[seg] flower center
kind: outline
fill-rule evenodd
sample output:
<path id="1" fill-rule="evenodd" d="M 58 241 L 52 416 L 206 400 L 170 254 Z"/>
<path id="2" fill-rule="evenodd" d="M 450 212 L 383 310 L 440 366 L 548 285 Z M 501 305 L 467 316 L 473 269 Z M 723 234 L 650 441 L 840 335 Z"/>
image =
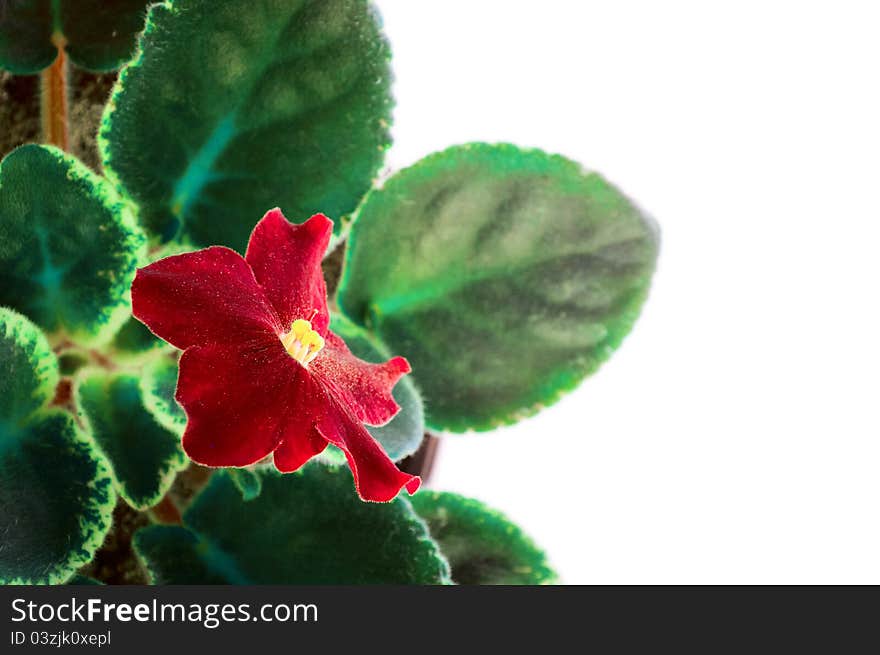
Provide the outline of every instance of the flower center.
<path id="1" fill-rule="evenodd" d="M 325 344 L 324 340 L 312 327 L 311 320 L 297 319 L 292 324 L 289 332 L 281 336 L 281 341 L 289 355 L 302 365 L 307 366 L 318 354 Z"/>

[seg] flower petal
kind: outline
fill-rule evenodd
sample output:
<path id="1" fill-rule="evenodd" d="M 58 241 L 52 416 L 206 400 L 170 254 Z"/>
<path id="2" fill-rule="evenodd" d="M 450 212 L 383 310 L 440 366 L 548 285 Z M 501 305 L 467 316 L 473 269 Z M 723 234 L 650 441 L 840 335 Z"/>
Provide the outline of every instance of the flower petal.
<path id="1" fill-rule="evenodd" d="M 211 343 L 258 341 L 270 333 L 274 337 L 282 331 L 282 325 L 246 262 L 239 254 L 228 248 L 216 246 L 199 251 L 168 257 L 138 270 L 131 291 L 134 316 L 144 323 L 153 333 L 180 349 Z"/>
<path id="2" fill-rule="evenodd" d="M 316 214 L 301 225 L 294 225 L 285 218 L 279 208 L 268 211 L 252 231 L 246 254 L 246 260 L 253 270 L 254 275 L 277 312 L 286 330 L 295 319 L 310 319 L 316 309 L 317 313 L 312 320 L 313 328 L 322 335 L 326 333 L 329 320 L 326 289 L 321 263 L 332 233 L 332 221 L 321 214 Z"/>
<path id="3" fill-rule="evenodd" d="M 293 423 L 302 423 L 298 416 L 311 399 L 306 396 L 311 385 L 306 371 L 287 355 L 280 341 L 271 335 L 261 343 L 243 344 L 207 344 L 186 349 L 180 360 L 176 397 L 187 413 L 188 421 L 183 437 L 183 447 L 188 456 L 196 462 L 208 466 L 247 466 L 265 457 L 278 447 Z"/>
<path id="4" fill-rule="evenodd" d="M 369 363 L 354 356 L 340 337 L 328 331 L 324 347 L 319 355 L 310 365 L 312 372 L 320 378 L 325 385 L 333 389 L 335 395 L 363 422 L 373 426 L 381 426 L 391 420 L 400 408 L 392 396 L 392 390 L 397 381 L 411 370 L 408 361 L 402 357 L 395 357 L 381 364 Z"/>
<path id="5" fill-rule="evenodd" d="M 360 421 L 328 393 L 325 411 L 318 418 L 316 425 L 319 432 L 324 438 L 344 451 L 353 475 L 356 489 L 362 500 L 377 502 L 388 502 L 394 499 L 401 488 L 405 487 L 410 494 L 414 494 L 421 484 L 420 478 L 400 471 L 377 442 L 363 426 Z"/>
<path id="6" fill-rule="evenodd" d="M 329 442 L 320 435 L 313 427 L 308 433 L 302 434 L 294 434 L 285 438 L 273 454 L 274 464 L 279 471 L 287 473 L 297 470 L 313 457 L 324 451 Z"/>

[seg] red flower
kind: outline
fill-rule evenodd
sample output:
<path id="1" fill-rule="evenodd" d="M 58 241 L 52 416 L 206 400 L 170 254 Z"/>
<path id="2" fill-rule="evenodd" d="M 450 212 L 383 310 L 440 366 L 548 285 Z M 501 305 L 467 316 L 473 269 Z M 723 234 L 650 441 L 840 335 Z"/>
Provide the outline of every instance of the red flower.
<path id="1" fill-rule="evenodd" d="M 332 231 L 332 221 L 319 213 L 300 226 L 289 223 L 278 208 L 268 212 L 255 227 L 244 258 L 231 249 L 218 246 L 166 258 L 138 270 L 132 286 L 133 314 L 158 336 L 182 350 L 176 396 L 189 418 L 182 440 L 184 450 L 194 462 L 213 467 L 244 467 L 272 454 L 278 471 L 293 472 L 331 443 L 345 451 L 359 495 L 369 501 L 390 501 L 404 485 L 411 494 L 419 487 L 420 478 L 400 472 L 363 425 L 384 425 L 400 410 L 390 392 L 397 380 L 411 369 L 403 357 L 395 357 L 383 364 L 370 364 L 353 356 L 341 338 L 329 331 L 326 289 L 320 264 Z"/>

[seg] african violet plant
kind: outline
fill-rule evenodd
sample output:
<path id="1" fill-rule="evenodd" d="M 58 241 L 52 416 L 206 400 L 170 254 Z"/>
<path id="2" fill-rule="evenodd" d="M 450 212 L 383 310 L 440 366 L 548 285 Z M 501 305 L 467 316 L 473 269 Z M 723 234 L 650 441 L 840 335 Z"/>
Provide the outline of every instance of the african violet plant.
<path id="1" fill-rule="evenodd" d="M 544 556 L 522 532 L 494 510 L 455 494 L 419 491 L 419 471 L 405 472 L 398 463 L 418 450 L 427 429 L 448 432 L 480 431 L 515 422 L 560 398 L 606 360 L 632 326 L 647 292 L 658 249 L 655 228 L 634 205 L 599 176 L 560 156 L 505 145 L 469 144 L 442 151 L 375 184 L 388 146 L 392 107 L 390 53 L 374 10 L 363 0 L 175 0 L 150 6 L 143 1 L 8 0 L 0 4 L 0 66 L 17 75 L 40 74 L 44 144 L 21 144 L 0 163 L 0 578 L 5 583 L 49 583 L 116 578 L 100 563 L 111 542 L 153 583 L 540 583 L 555 580 Z M 101 171 L 92 171 L 68 150 L 68 69 L 71 65 L 91 70 L 120 70 L 98 130 Z"/>

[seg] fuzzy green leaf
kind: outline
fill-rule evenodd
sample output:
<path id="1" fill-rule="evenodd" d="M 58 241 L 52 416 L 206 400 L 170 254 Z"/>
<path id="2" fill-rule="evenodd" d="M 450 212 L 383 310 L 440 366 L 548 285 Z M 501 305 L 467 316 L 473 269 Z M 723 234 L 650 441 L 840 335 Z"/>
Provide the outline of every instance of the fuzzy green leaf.
<path id="1" fill-rule="evenodd" d="M 648 289 L 658 250 L 657 231 L 638 209 L 597 174 L 584 172 L 577 164 L 561 157 L 507 145 L 471 144 L 438 153 L 397 174 L 368 196 L 355 219 L 337 299 L 345 315 L 374 332 L 390 351 L 408 358 L 425 401 L 428 425 L 454 431 L 483 430 L 518 420 L 557 400 L 608 358 L 633 325 Z"/>
<path id="2" fill-rule="evenodd" d="M 58 356 L 58 362 L 61 375 L 66 376 L 72 376 L 78 371 L 89 364 L 89 359 L 87 355 L 80 351 L 76 350 L 71 350 L 63 353 Z"/>
<path id="3" fill-rule="evenodd" d="M 448 566 L 408 501 L 400 498 L 386 504 L 363 503 L 356 495 L 349 472 L 312 462 L 296 473 L 283 476 L 268 470 L 263 473 L 262 493 L 247 503 L 227 473 L 217 472 L 184 515 L 185 527 L 151 526 L 136 532 L 134 544 L 157 584 L 437 584 L 448 583 Z"/>
<path id="4" fill-rule="evenodd" d="M 183 409 L 177 402 L 175 397 L 178 373 L 177 359 L 174 355 L 159 357 L 147 365 L 143 372 L 141 380 L 141 390 L 144 406 L 159 424 L 179 437 L 183 435 L 186 426 L 187 418 Z"/>
<path id="5" fill-rule="evenodd" d="M 167 343 L 153 335 L 145 325 L 133 317 L 129 317 L 114 336 L 110 345 L 115 355 L 124 358 L 136 358 L 141 356 L 155 353 L 167 347 Z"/>
<path id="6" fill-rule="evenodd" d="M 228 555 L 213 548 L 209 542 L 202 539 L 194 532 L 184 527 L 165 525 L 157 525 L 140 529 L 135 535 L 133 542 L 136 550 L 149 569 L 153 584 L 161 585 L 172 584 L 205 584 L 209 585 L 250 584 L 250 579 L 239 573 L 233 559 L 231 563 Z"/>
<path id="7" fill-rule="evenodd" d="M 104 585 L 104 583 L 96 579 L 86 576 L 79 574 L 77 574 L 67 582 L 68 585 L 87 586 L 100 586 Z"/>
<path id="8" fill-rule="evenodd" d="M 258 497 L 262 490 L 262 476 L 254 471 L 244 468 L 231 468 L 226 470 L 242 496 L 243 501 L 249 501 Z"/>
<path id="9" fill-rule="evenodd" d="M 475 500 L 451 493 L 424 491 L 417 494 L 411 499 L 414 509 L 428 524 L 431 535 L 438 543 L 451 568 L 453 581 L 458 584 L 507 585 L 529 585 L 554 583 L 556 575 L 547 563 L 545 555 L 518 526 L 512 523 L 502 514 Z"/>
<path id="10" fill-rule="evenodd" d="M 0 303 L 23 313 L 48 332 L 68 336 L 80 342 L 90 342 L 108 340 L 129 315 L 128 292 L 145 240 L 130 206 L 119 198 L 110 184 L 90 171 L 76 159 L 52 147 L 26 145 L 16 149 L 0 162 Z"/>
<path id="11" fill-rule="evenodd" d="M 0 308 L 0 376 L 0 425 L 6 425 L 5 431 L 24 423 L 53 399 L 60 378 L 57 361 L 42 332 L 24 317 L 6 308 Z"/>
<path id="12" fill-rule="evenodd" d="M 143 224 L 160 240 L 179 239 L 200 246 L 223 244 L 243 251 L 255 223 L 271 206 L 280 206 L 291 220 L 302 221 L 320 211 L 336 219 L 337 229 L 371 185 L 389 143 L 388 127 L 391 111 L 389 49 L 379 30 L 378 23 L 366 0 L 304 0 L 282 3 L 271 0 L 176 0 L 151 8 L 138 58 L 122 71 L 103 122 L 99 139 L 107 175 L 117 180 L 140 205 Z"/>
<path id="13" fill-rule="evenodd" d="M 68 413 L 46 407 L 58 378 L 57 363 L 39 329 L 24 317 L 7 309 L 0 309 L 0 509 L 0 584 L 53 584 L 63 582 L 92 558 L 110 527 L 112 511 L 116 501 L 108 464 Z"/>
<path id="14" fill-rule="evenodd" d="M 402 377 L 395 386 L 392 395 L 401 408 L 400 412 L 386 425 L 379 427 L 366 426 L 368 430 L 381 445 L 392 460 L 398 461 L 414 453 L 418 448 L 424 436 L 424 419 L 421 399 L 409 375 Z M 331 322 L 331 330 L 342 337 L 353 354 L 366 361 L 376 363 L 388 360 L 391 356 L 366 331 L 339 314 L 333 314 Z"/>
<path id="15" fill-rule="evenodd" d="M 85 375 L 77 386 L 78 406 L 84 410 L 85 418 L 91 426 L 94 439 L 110 462 L 119 493 L 125 501 L 135 509 L 144 510 L 158 503 L 171 486 L 177 472 L 186 467 L 188 461 L 181 447 L 179 436 L 160 425 L 144 406 L 138 377 L 130 374 L 111 375 L 93 371 Z"/>
<path id="16" fill-rule="evenodd" d="M 5 427 L 0 432 L 0 505 L 4 510 L 0 516 L 0 532 L 3 536 L 3 547 L 0 551 L 0 584 L 54 584 L 65 581 L 77 568 L 90 561 L 110 527 L 116 498 L 108 465 L 95 449 L 93 444 L 77 427 L 71 415 L 58 411 L 44 414 L 26 426 L 12 430 Z"/>
<path id="17" fill-rule="evenodd" d="M 143 29 L 147 0 L 15 0 L 5 0 L 0 7 L 0 66 L 18 74 L 35 74 L 53 63 L 57 54 L 56 42 L 64 43 L 65 50 L 72 62 L 85 69 L 98 72 L 114 70 L 132 57 L 137 34 Z"/>

